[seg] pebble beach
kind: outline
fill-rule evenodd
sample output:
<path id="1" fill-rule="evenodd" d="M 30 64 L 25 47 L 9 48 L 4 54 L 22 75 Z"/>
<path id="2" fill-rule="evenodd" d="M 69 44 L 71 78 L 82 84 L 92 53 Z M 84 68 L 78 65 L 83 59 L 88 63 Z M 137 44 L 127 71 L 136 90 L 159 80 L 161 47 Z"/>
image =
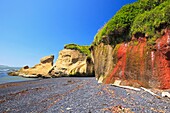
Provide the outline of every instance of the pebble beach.
<path id="1" fill-rule="evenodd" d="M 98 84 L 94 77 L 76 77 L 78 78 L 72 77 L 66 77 L 68 78 L 62 77 L 64 78 L 59 78 L 45 79 L 29 81 L 0 84 L 0 112 L 3 113 L 17 113 L 15 112 L 22 113 L 60 113 L 112 113 L 116 112 L 141 113 L 170 113 L 170 98 L 158 98 L 154 96 L 143 90 L 137 91 L 129 89 L 126 89 L 109 85 Z M 160 95 L 160 91 L 157 91 L 157 94 Z"/>

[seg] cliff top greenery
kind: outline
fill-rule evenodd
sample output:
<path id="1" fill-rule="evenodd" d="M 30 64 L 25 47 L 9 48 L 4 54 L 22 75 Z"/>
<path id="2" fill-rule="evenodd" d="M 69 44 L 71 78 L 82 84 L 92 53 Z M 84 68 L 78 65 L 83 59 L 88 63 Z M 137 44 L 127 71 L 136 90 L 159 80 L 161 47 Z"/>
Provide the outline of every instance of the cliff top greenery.
<path id="1" fill-rule="evenodd" d="M 94 40 L 93 44 L 96 45 L 100 43 L 104 37 L 108 37 L 110 42 L 113 44 L 121 43 L 121 42 L 125 41 L 129 41 L 133 35 L 136 37 L 138 37 L 140 35 L 147 35 L 150 39 L 154 38 L 154 39 L 158 38 L 161 34 L 161 30 L 169 26 L 170 24 L 170 0 L 138 0 L 138 1 L 131 4 L 128 4 L 122 7 L 103 27 L 103 28 L 99 30 L 94 39 Z"/>
<path id="2" fill-rule="evenodd" d="M 69 49 L 81 51 L 79 52 L 86 54 L 88 56 L 90 56 L 90 49 L 89 51 L 90 46 L 82 46 L 75 44 L 68 44 L 64 46 L 65 49 Z"/>

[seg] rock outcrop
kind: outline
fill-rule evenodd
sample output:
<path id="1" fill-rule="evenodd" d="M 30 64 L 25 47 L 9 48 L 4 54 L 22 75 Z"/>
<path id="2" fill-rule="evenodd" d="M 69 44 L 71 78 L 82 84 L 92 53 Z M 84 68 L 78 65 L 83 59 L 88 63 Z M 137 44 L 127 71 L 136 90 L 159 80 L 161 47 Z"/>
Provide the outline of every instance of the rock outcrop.
<path id="1" fill-rule="evenodd" d="M 52 69 L 53 65 L 54 55 L 49 55 L 51 56 L 48 56 L 41 58 L 40 63 L 30 68 L 28 67 L 30 66 L 25 66 L 19 70 L 15 72 L 10 72 L 9 75 L 16 76 L 29 77 L 33 78 L 34 77 L 50 77 L 49 75 L 49 71 Z"/>
<path id="2" fill-rule="evenodd" d="M 169 38 L 170 30 L 167 30 L 165 34 L 160 38 L 156 40 L 156 45 L 152 46 L 152 47 L 147 45 L 147 41 L 145 37 L 138 39 L 138 43 L 136 46 L 133 41 L 126 43 L 117 44 L 114 48 L 110 45 L 106 45 L 103 43 L 101 43 L 97 46 L 93 47 L 92 51 L 94 59 L 95 74 L 99 82 L 110 83 L 114 83 L 116 79 L 117 80 L 122 80 L 121 84 L 124 85 L 128 85 L 136 87 L 141 87 L 139 86 L 147 87 L 151 87 L 165 89 L 169 89 L 170 87 L 170 46 L 168 42 Z"/>
<path id="3" fill-rule="evenodd" d="M 91 47 L 92 58 L 94 61 L 95 75 L 99 82 L 107 83 L 112 84 L 117 80 L 121 80 L 121 85 L 125 85 L 137 87 L 147 87 L 165 89 L 170 89 L 170 32 L 169 28 L 170 24 L 170 17 L 169 13 L 170 3 L 168 0 L 160 1 L 155 0 L 151 1 L 147 0 L 140 0 L 132 4 L 129 4 L 125 6 L 119 11 L 116 14 L 111 20 L 102 27 L 96 35 L 93 43 Z"/>
<path id="4" fill-rule="evenodd" d="M 60 50 L 59 56 L 53 68 L 50 72 L 50 73 L 53 77 L 66 76 L 94 76 L 94 68 L 93 63 L 90 57 L 89 57 L 85 54 L 80 52 L 79 50 L 69 49 L 65 49 L 61 51 Z"/>
<path id="5" fill-rule="evenodd" d="M 89 54 L 90 54 L 89 46 L 81 46 L 74 44 L 69 44 L 64 47 L 66 48 L 59 52 L 59 56 L 55 64 L 56 65 L 53 65 L 54 55 L 52 55 L 41 58 L 40 63 L 30 68 L 29 66 L 25 66 L 19 70 L 17 71 L 8 73 L 9 75 L 14 76 L 31 77 L 29 78 L 40 77 L 53 77 L 72 76 L 94 76 L 94 65 L 91 58 Z"/>

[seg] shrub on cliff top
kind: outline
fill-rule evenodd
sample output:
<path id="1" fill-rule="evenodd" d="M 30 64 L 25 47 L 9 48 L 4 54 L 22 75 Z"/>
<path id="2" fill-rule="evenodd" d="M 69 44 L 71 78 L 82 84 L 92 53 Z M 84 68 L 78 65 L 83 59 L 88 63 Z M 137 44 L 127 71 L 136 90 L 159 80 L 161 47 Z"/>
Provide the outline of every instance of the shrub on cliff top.
<path id="1" fill-rule="evenodd" d="M 75 44 L 68 44 L 64 46 L 65 49 L 69 49 L 81 51 L 79 52 L 86 54 L 88 56 L 90 56 L 90 49 L 89 51 L 90 46 L 82 46 Z"/>
<path id="2" fill-rule="evenodd" d="M 119 42 L 130 40 L 130 37 L 134 34 L 139 32 L 146 33 L 141 31 L 146 31 L 146 26 L 149 33 L 148 35 L 154 36 L 153 35 L 156 29 L 160 27 L 162 24 L 170 22 L 168 19 L 169 19 L 169 14 L 170 14 L 168 9 L 169 7 L 169 2 L 170 0 L 138 0 L 138 1 L 131 4 L 126 5 L 121 8 L 115 15 L 115 16 L 106 23 L 102 29 L 101 28 L 97 34 L 96 35 L 93 44 L 97 45 L 97 44 L 101 42 L 103 36 L 108 36 L 113 43 L 114 40 L 114 43 L 121 43 Z M 161 12 L 159 12 L 163 14 L 158 14 L 159 10 L 161 10 Z M 151 15 L 155 14 L 154 15 L 154 16 Z M 157 27 L 154 28 L 152 27 Z"/>
<path id="3" fill-rule="evenodd" d="M 155 8 L 153 10 L 144 12 L 144 13 L 137 16 L 134 21 L 131 28 L 131 34 L 133 35 L 137 33 L 138 32 L 144 33 L 151 37 L 156 38 L 157 38 L 161 35 L 158 35 L 162 32 L 160 30 L 169 25 L 170 25 L 170 1 L 166 1 Z"/>

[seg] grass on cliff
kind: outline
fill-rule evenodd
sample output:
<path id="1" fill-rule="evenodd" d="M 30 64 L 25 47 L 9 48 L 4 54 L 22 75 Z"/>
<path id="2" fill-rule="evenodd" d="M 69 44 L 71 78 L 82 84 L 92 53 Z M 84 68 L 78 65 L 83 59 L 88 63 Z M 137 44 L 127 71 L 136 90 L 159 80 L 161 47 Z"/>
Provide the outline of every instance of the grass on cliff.
<path id="1" fill-rule="evenodd" d="M 79 52 L 86 54 L 88 56 L 90 56 L 90 49 L 89 51 L 90 46 L 82 46 L 75 44 L 68 44 L 64 46 L 65 49 L 69 49 L 81 51 Z"/>
<path id="2" fill-rule="evenodd" d="M 138 0 L 138 1 L 131 4 L 128 4 L 124 6 L 111 18 L 95 36 L 93 44 L 95 45 L 99 44 L 104 36 L 108 36 L 110 41 L 110 43 L 114 42 L 114 44 L 120 43 L 124 41 L 129 41 L 132 36 L 132 35 L 141 34 L 147 34 L 149 38 L 155 37 L 159 37 L 161 32 L 160 29 L 162 29 L 170 25 L 170 0 Z"/>

